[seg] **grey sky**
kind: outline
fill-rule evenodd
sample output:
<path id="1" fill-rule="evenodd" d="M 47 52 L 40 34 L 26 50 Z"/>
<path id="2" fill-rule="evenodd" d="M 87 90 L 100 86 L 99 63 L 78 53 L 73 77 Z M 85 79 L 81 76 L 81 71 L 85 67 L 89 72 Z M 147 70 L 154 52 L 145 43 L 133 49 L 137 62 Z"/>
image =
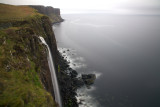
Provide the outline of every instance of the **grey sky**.
<path id="1" fill-rule="evenodd" d="M 160 0 L 0 0 L 1 3 L 5 3 L 18 5 L 25 4 L 32 4 L 43 5 L 57 7 L 62 9 L 63 10 L 103 10 L 114 11 L 121 12 L 138 11 L 143 11 L 158 12 L 159 14 L 160 8 Z"/>

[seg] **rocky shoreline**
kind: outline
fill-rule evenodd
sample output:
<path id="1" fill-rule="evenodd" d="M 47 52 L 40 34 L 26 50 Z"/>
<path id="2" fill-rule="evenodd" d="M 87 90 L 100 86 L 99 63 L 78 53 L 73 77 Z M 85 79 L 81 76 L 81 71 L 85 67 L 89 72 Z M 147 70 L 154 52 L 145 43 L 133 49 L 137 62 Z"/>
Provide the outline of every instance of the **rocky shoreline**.
<path id="1" fill-rule="evenodd" d="M 62 102 L 64 105 L 62 106 L 67 107 L 78 107 L 77 101 L 75 95 L 76 97 L 76 91 L 78 87 L 76 86 L 75 82 L 77 79 L 76 80 L 77 72 L 73 70 L 73 69 L 69 67 L 68 62 L 62 57 L 60 53 L 59 52 L 58 59 L 59 59 L 58 62 L 58 76 L 59 86 L 62 98 Z"/>
<path id="2" fill-rule="evenodd" d="M 58 53 L 58 79 L 60 87 L 60 90 L 62 98 L 62 102 L 64 107 L 78 107 L 78 103 L 76 98 L 77 94 L 76 92 L 78 88 L 82 87 L 82 86 L 86 85 L 86 87 L 89 87 L 92 83 L 93 85 L 94 81 L 96 78 L 95 74 L 82 74 L 82 76 L 81 77 L 77 77 L 78 73 L 69 66 L 69 62 L 67 62 L 61 54 L 62 53 Z"/>

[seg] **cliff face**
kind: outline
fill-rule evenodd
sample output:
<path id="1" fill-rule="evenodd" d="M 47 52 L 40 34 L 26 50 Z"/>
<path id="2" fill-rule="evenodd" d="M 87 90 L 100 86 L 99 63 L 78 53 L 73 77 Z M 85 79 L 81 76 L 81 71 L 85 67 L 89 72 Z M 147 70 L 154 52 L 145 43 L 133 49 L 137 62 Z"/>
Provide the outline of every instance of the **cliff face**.
<path id="1" fill-rule="evenodd" d="M 24 6 L 15 6 L 0 4 L 0 10 L 5 10 L 0 12 L 3 17 L 0 16 L 0 106 L 34 106 L 55 107 L 56 105 L 53 99 L 54 94 L 53 89 L 49 68 L 47 58 L 47 53 L 46 48 L 39 40 L 38 36 L 44 37 L 51 49 L 54 58 L 53 58 L 56 63 L 57 49 L 55 37 L 53 33 L 51 23 L 48 17 L 38 13 L 34 9 Z M 16 11 L 19 10 L 20 8 L 20 11 Z"/>
<path id="2" fill-rule="evenodd" d="M 47 6 L 47 7 L 39 5 L 40 6 L 35 5 L 31 5 L 29 6 L 37 10 L 39 13 L 47 15 L 50 19 L 53 24 L 56 23 L 64 21 L 63 20 L 60 15 L 60 9 L 58 8 L 54 8 L 50 6 Z"/>
<path id="3" fill-rule="evenodd" d="M 64 107 L 77 107 L 78 105 L 75 97 L 76 93 L 77 86 L 76 84 L 78 81 L 76 77 L 77 73 L 69 67 L 68 62 L 61 56 L 57 50 L 56 40 L 54 33 L 52 29 L 51 17 L 45 16 L 54 13 L 53 19 L 56 19 L 58 14 L 60 19 L 60 11 L 49 7 L 46 8 L 42 6 L 41 7 L 37 6 L 38 10 L 43 14 L 38 13 L 36 10 L 27 6 L 16 6 L 0 4 L 0 63 L 0 107 L 8 107 L 12 106 L 19 107 L 29 106 L 42 107 L 57 107 L 57 105 L 54 101 L 54 95 L 52 82 L 48 64 L 47 57 L 48 52 L 45 46 L 41 42 L 38 37 L 41 36 L 43 37 L 49 46 L 55 63 L 55 67 L 58 75 L 58 80 L 60 84 L 60 90 Z M 57 19 L 52 22 L 57 22 Z M 71 73 L 68 76 L 68 71 Z M 43 15 L 45 13 L 46 15 Z"/>

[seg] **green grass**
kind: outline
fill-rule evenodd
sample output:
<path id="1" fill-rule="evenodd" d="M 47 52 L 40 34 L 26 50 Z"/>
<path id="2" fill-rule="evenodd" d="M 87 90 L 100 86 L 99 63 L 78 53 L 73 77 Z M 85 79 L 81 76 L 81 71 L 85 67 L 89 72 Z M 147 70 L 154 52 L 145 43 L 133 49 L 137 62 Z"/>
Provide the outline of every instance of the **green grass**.
<path id="1" fill-rule="evenodd" d="M 31 76 L 30 79 L 26 79 L 28 78 L 27 72 L 25 75 L 24 72 L 19 71 L 9 72 L 0 71 L 0 106 L 15 107 L 33 107 L 37 106 L 38 107 L 53 106 L 53 100 L 50 94 L 38 86 L 32 83 Z"/>
<path id="2" fill-rule="evenodd" d="M 4 21 L 17 20 L 25 20 L 23 19 L 31 17 L 35 15 L 39 15 L 36 10 L 27 6 L 17 6 L 2 4 L 0 4 L 0 21 Z"/>
<path id="3" fill-rule="evenodd" d="M 51 14 L 48 15 L 52 23 L 59 22 L 61 19 L 59 15 Z"/>
<path id="4" fill-rule="evenodd" d="M 33 55 L 28 53 L 31 51 L 25 49 L 27 42 L 28 39 L 25 39 L 21 37 L 16 32 L 22 28 L 18 28 L 12 27 L 4 30 L 0 30 L 0 80 L 0 107 L 55 107 L 55 104 L 52 97 L 50 93 L 49 93 L 44 89 L 39 76 L 40 69 L 36 69 L 36 64 L 35 62 L 31 60 L 33 56 L 31 56 Z M 27 60 L 26 56 L 27 54 L 29 58 L 31 58 L 30 60 Z"/>
<path id="5" fill-rule="evenodd" d="M 46 36 L 46 32 L 44 30 L 44 25 L 48 31 L 49 26 L 47 21 L 47 23 L 42 23 L 42 19 L 46 21 L 48 17 L 41 14 L 37 13 L 37 11 L 29 7 L 25 6 L 14 6 L 10 5 L 0 4 L 0 107 L 54 107 L 56 106 L 51 94 L 44 89 L 44 86 L 41 81 L 40 74 L 44 71 L 44 67 L 42 70 L 42 63 L 41 58 L 42 60 L 45 56 L 44 51 L 45 53 L 45 48 L 36 40 L 34 35 L 39 35 L 44 37 Z M 51 29 L 50 32 L 48 33 L 51 33 Z"/>

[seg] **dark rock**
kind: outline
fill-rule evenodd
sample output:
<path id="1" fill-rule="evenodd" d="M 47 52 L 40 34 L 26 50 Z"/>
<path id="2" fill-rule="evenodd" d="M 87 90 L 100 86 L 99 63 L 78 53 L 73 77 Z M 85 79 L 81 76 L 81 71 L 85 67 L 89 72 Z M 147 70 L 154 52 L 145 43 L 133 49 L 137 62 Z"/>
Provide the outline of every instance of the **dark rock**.
<path id="1" fill-rule="evenodd" d="M 68 70 L 72 70 L 69 66 Z"/>
<path id="2" fill-rule="evenodd" d="M 90 85 L 86 85 L 87 89 L 91 89 L 91 86 Z"/>
<path id="3" fill-rule="evenodd" d="M 71 78 L 75 78 L 78 74 L 75 70 L 73 70 L 70 72 Z"/>
<path id="4" fill-rule="evenodd" d="M 82 78 L 84 82 L 86 85 L 90 85 L 93 84 L 96 78 L 96 75 L 94 74 L 82 74 Z"/>
<path id="5" fill-rule="evenodd" d="M 79 79 L 75 81 L 75 84 L 78 86 L 76 87 L 80 87 L 84 85 L 84 81 L 80 78 Z"/>
<path id="6" fill-rule="evenodd" d="M 59 53 L 58 57 L 59 61 L 58 59 L 58 66 L 59 64 L 62 71 L 58 73 L 58 80 L 60 85 L 60 89 L 62 98 L 63 106 L 66 107 L 71 104 L 71 107 L 78 107 L 78 104 L 76 98 L 76 94 L 77 96 L 76 91 L 78 87 L 80 87 L 81 84 L 84 83 L 82 79 L 81 81 L 76 78 L 78 74 L 76 71 L 69 67 L 69 63 L 64 59 L 60 53 Z"/>
<path id="7" fill-rule="evenodd" d="M 81 102 L 84 102 L 83 98 L 82 100 L 81 98 L 78 104 L 84 104 Z"/>
<path id="8" fill-rule="evenodd" d="M 94 78 L 95 80 L 96 76 L 95 74 L 82 74 L 82 79 L 87 79 Z"/>

